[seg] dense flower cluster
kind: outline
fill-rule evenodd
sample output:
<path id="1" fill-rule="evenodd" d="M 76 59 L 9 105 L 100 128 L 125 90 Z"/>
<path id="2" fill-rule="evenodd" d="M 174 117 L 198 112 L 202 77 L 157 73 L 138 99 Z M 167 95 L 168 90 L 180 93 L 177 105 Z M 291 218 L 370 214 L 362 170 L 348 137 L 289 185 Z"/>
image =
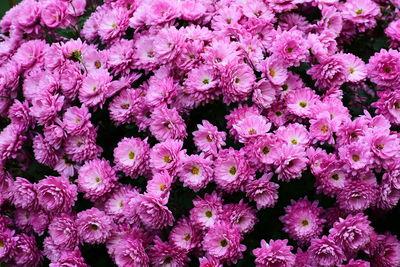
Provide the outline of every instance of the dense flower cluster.
<path id="1" fill-rule="evenodd" d="M 249 259 L 254 266 L 317 267 L 335 267 L 400 266 L 400 243 L 394 233 L 374 229 L 373 222 L 396 207 L 400 199 L 400 136 L 396 130 L 400 123 L 400 40 L 399 0 L 105 0 L 101 3 L 83 0 L 24 0 L 7 12 L 0 21 L 0 112 L 3 127 L 0 133 L 0 260 L 8 266 L 37 266 L 46 262 L 53 266 L 87 266 L 83 247 L 103 246 L 117 266 L 186 266 L 190 261 L 203 267 L 230 265 Z M 380 24 L 386 25 L 383 32 L 391 46 L 376 49 L 365 58 L 345 48 L 357 41 L 367 42 Z M 282 239 L 253 235 L 250 243 L 247 238 L 262 226 L 263 217 L 272 214 L 280 221 Z M 307 178 L 315 187 L 294 199 L 286 189 L 279 193 L 289 183 L 301 184 Z M 372 102 L 363 106 L 361 91 L 370 95 Z M 208 118 L 197 111 L 214 108 Z M 358 114 L 353 112 L 353 105 L 362 109 Z"/>

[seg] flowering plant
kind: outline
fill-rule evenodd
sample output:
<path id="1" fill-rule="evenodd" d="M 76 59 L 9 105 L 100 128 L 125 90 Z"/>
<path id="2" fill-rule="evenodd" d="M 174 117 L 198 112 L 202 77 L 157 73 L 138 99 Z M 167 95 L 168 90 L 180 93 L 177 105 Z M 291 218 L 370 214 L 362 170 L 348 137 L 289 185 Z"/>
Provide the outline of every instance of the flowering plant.
<path id="1" fill-rule="evenodd" d="M 2 129 L 0 134 L 0 261 L 9 266 L 200 266 L 204 267 L 230 265 L 241 266 L 324 267 L 396 267 L 400 266 L 399 217 L 400 181 L 400 25 L 398 0 L 106 0 L 24 0 L 4 14 L 0 22 L 0 110 Z"/>

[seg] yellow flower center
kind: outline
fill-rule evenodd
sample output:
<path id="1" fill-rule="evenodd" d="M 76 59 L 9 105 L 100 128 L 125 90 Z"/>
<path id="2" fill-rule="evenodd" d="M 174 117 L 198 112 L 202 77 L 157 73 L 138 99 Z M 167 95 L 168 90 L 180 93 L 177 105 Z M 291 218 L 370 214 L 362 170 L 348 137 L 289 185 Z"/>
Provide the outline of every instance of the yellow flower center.
<path id="1" fill-rule="evenodd" d="M 269 71 L 270 76 L 273 77 L 274 77 L 276 73 L 275 70 L 271 69 Z"/>
<path id="2" fill-rule="evenodd" d="M 211 211 L 209 210 L 208 209 L 205 213 L 205 215 L 207 218 L 211 218 L 213 215 Z"/>
<path id="3" fill-rule="evenodd" d="M 164 162 L 166 163 L 170 163 L 172 161 L 170 157 L 170 155 L 165 155 L 163 159 Z"/>
<path id="4" fill-rule="evenodd" d="M 302 225 L 303 226 L 308 226 L 309 224 L 308 220 L 304 219 L 304 221 L 303 219 L 301 223 Z"/>
<path id="5" fill-rule="evenodd" d="M 307 107 L 307 102 L 301 101 L 300 103 L 299 101 L 299 106 L 303 108 Z"/>
<path id="6" fill-rule="evenodd" d="M 235 175 L 237 170 L 236 171 L 236 167 L 234 166 L 233 166 L 229 169 L 229 173 L 232 175 Z"/>
<path id="7" fill-rule="evenodd" d="M 191 170 L 191 173 L 194 175 L 198 175 L 200 171 L 200 169 L 198 167 L 194 166 L 193 166 Z"/>
<path id="8" fill-rule="evenodd" d="M 256 134 L 256 130 L 255 129 L 251 129 L 248 131 L 249 135 L 253 135 Z"/>
<path id="9" fill-rule="evenodd" d="M 220 241 L 220 243 L 222 247 L 226 247 L 228 244 L 227 240 L 225 239 L 224 239 Z"/>
<path id="10" fill-rule="evenodd" d="M 135 155 L 135 153 L 134 152 L 130 152 L 128 155 L 129 159 L 132 159 L 130 160 L 134 159 Z"/>
<path id="11" fill-rule="evenodd" d="M 191 237 L 192 236 L 188 233 L 187 233 L 184 238 L 185 241 L 189 241 Z"/>
<path id="12" fill-rule="evenodd" d="M 352 154 L 352 159 L 354 162 L 358 162 L 360 160 L 360 156 L 356 154 L 354 154 L 353 156 Z"/>

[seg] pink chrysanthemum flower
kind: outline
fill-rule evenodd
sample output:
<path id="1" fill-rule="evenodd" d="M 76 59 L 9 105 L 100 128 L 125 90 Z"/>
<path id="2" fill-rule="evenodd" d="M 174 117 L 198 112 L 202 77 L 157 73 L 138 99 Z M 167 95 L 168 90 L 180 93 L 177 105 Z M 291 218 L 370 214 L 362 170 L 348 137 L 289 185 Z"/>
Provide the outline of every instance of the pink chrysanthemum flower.
<path id="1" fill-rule="evenodd" d="M 82 86 L 79 91 L 79 100 L 84 104 L 89 107 L 95 107 L 99 106 L 101 107 L 109 96 L 110 92 L 110 85 L 112 77 L 107 70 L 100 69 L 91 72 L 83 79 Z"/>
<path id="2" fill-rule="evenodd" d="M 345 258 L 341 247 L 337 246 L 333 240 L 326 236 L 324 236 L 320 239 L 313 239 L 309 248 L 308 247 L 309 258 L 312 264 L 319 266 L 328 267 L 333 267 L 338 265 L 342 263 Z"/>
<path id="3" fill-rule="evenodd" d="M 339 267 L 370 267 L 370 262 L 369 262 L 362 260 L 357 260 L 351 259 L 347 264 L 343 265 L 339 265 Z"/>
<path id="4" fill-rule="evenodd" d="M 16 209 L 14 215 L 15 219 L 15 223 L 18 229 L 23 231 L 24 232 L 34 232 L 38 234 L 39 236 L 43 235 L 44 232 L 48 226 L 49 222 L 49 217 L 45 211 L 41 209 L 32 210 L 20 209 Z"/>
<path id="5" fill-rule="evenodd" d="M 277 56 L 271 56 L 265 60 L 260 63 L 260 67 L 262 72 L 273 85 L 277 86 L 281 86 L 284 84 L 288 77 L 288 72 L 286 67 L 281 59 L 281 57 Z"/>
<path id="6" fill-rule="evenodd" d="M 363 80 L 367 77 L 367 71 L 366 64 L 358 57 L 352 54 L 343 54 L 343 59 L 346 66 L 347 80 L 351 82 L 359 82 Z"/>
<path id="7" fill-rule="evenodd" d="M 398 153 L 399 141 L 399 136 L 395 135 L 372 134 L 371 134 L 369 142 L 370 142 L 371 150 L 374 154 L 376 156 L 380 159 L 383 160 L 388 160 L 388 161 L 397 157 Z"/>
<path id="8" fill-rule="evenodd" d="M 288 31 L 283 31 L 282 33 L 278 34 L 270 49 L 273 55 L 284 62 L 288 66 L 299 66 L 301 62 L 305 62 L 309 53 L 308 48 L 308 44 L 303 37 L 303 33 L 294 28 Z"/>
<path id="9" fill-rule="evenodd" d="M 148 253 L 152 266 L 175 266 L 179 267 L 184 266 L 189 260 L 187 254 L 187 250 L 178 247 L 174 245 L 169 242 L 162 242 L 160 238 L 157 236 L 154 241 L 154 246 L 150 247 L 150 249 Z"/>
<path id="10" fill-rule="evenodd" d="M 50 167 L 53 167 L 59 159 L 54 146 L 53 146 L 47 141 L 41 136 L 43 135 L 37 134 L 33 139 L 33 149 L 35 157 L 36 160 L 41 163 Z"/>
<path id="11" fill-rule="evenodd" d="M 214 163 L 215 169 L 214 174 L 215 172 L 214 180 L 218 187 L 225 191 L 230 193 L 238 191 L 244 189 L 245 184 L 253 179 L 253 173 L 245 156 L 243 151 L 238 151 L 230 148 L 225 150 L 220 151 L 216 160 Z"/>
<path id="12" fill-rule="evenodd" d="M 268 243 L 263 239 L 261 242 L 261 247 L 257 248 L 252 251 L 256 257 L 255 262 L 256 267 L 272 267 L 277 266 L 294 267 L 295 263 L 296 257 L 291 251 L 293 247 L 287 245 L 288 240 L 272 240 Z"/>
<path id="13" fill-rule="evenodd" d="M 240 234 L 239 229 L 230 225 L 229 223 L 222 222 L 217 224 L 212 228 L 208 230 L 203 240 L 203 249 L 210 255 L 220 260 L 233 263 L 235 264 L 237 261 L 243 257 L 242 253 L 247 247 L 239 243 L 244 239 Z"/>
<path id="14" fill-rule="evenodd" d="M 337 55 L 323 57 L 320 61 L 320 64 L 313 65 L 307 72 L 316 82 L 315 84 L 321 89 L 338 88 L 346 81 L 347 77 L 346 65 L 344 56 L 341 54 L 335 54 Z"/>
<path id="15" fill-rule="evenodd" d="M 162 76 L 158 78 L 158 76 L 153 76 L 149 81 L 149 85 L 145 97 L 146 101 L 149 106 L 154 107 L 164 106 L 168 104 L 171 104 L 176 97 L 178 93 L 177 89 L 177 85 L 173 78 L 168 76 L 163 78 Z"/>
<path id="16" fill-rule="evenodd" d="M 135 51 L 134 58 L 136 59 L 134 65 L 141 69 L 149 70 L 153 70 L 159 63 L 158 59 L 155 54 L 154 42 L 155 36 L 141 35 L 135 40 L 135 45 L 136 49 Z"/>
<path id="17" fill-rule="evenodd" d="M 35 185 L 30 182 L 26 179 L 21 177 L 16 177 L 11 189 L 12 195 L 12 202 L 15 207 L 19 208 L 28 209 L 32 209 L 37 208 L 37 190 Z"/>
<path id="18" fill-rule="evenodd" d="M 174 218 L 171 211 L 165 206 L 166 202 L 164 200 L 152 195 L 147 194 L 143 195 L 140 195 L 137 201 L 137 210 L 141 221 L 146 228 L 158 230 L 168 226 L 171 226 L 174 220 Z"/>
<path id="19" fill-rule="evenodd" d="M 201 229 L 196 226 L 187 218 L 180 219 L 171 231 L 169 237 L 170 242 L 174 244 L 175 246 L 185 250 L 189 251 L 199 246 L 201 243 L 202 238 Z"/>
<path id="20" fill-rule="evenodd" d="M 224 117 L 227 121 L 227 127 L 229 130 L 229 134 L 237 140 L 238 140 L 238 136 L 237 131 L 232 127 L 240 121 L 249 116 L 256 115 L 261 115 L 259 110 L 254 106 L 248 107 L 250 106 L 244 105 L 238 105 L 240 106 L 231 110 L 229 114 Z"/>
<path id="21" fill-rule="evenodd" d="M 304 245 L 308 244 L 314 238 L 318 237 L 322 233 L 323 227 L 325 220 L 320 217 L 324 209 L 318 207 L 318 201 L 310 202 L 306 197 L 297 201 L 291 200 L 291 205 L 286 207 L 285 208 L 285 215 L 278 218 L 283 222 L 284 226 L 283 230 L 288 233 L 290 237 L 296 240 L 299 244 Z"/>
<path id="22" fill-rule="evenodd" d="M 84 193 L 85 198 L 95 201 L 111 191 L 113 189 L 118 178 L 116 175 L 115 171 L 108 161 L 104 159 L 93 159 L 95 160 L 88 161 L 79 169 L 77 182 L 79 191 Z"/>
<path id="23" fill-rule="evenodd" d="M 45 210 L 56 214 L 63 212 L 69 212 L 77 199 L 77 185 L 70 183 L 69 179 L 65 177 L 60 177 L 48 176 L 44 179 L 40 180 L 37 186 L 38 198 L 38 202 L 41 207 Z"/>
<path id="24" fill-rule="evenodd" d="M 373 233 L 373 229 L 370 225 L 370 222 L 366 216 L 361 213 L 354 215 L 348 215 L 345 219 L 339 218 L 339 221 L 334 223 L 333 227 L 329 231 L 329 236 L 340 246 L 341 246 L 345 253 L 353 253 L 358 251 L 366 247 L 369 243 L 371 237 Z"/>
<path id="25" fill-rule="evenodd" d="M 11 123 L 1 131 L 0 136 L 0 160 L 3 161 L 10 158 L 14 158 L 17 156 L 17 152 L 21 149 L 24 142 L 27 138 L 23 135 L 23 128 L 18 124 Z"/>
<path id="26" fill-rule="evenodd" d="M 266 133 L 270 130 L 271 124 L 267 123 L 267 119 L 264 116 L 260 115 L 252 115 L 254 116 L 249 116 L 237 122 L 237 124 L 234 124 L 233 127 L 237 132 L 238 136 L 240 142 L 245 143 L 246 143 L 258 137 L 266 135 Z"/>
<path id="27" fill-rule="evenodd" d="M 149 258 L 145 251 L 143 244 L 140 238 L 135 238 L 129 237 L 123 239 L 119 242 L 114 254 L 115 263 L 119 266 L 149 266 Z"/>
<path id="28" fill-rule="evenodd" d="M 278 191 L 279 185 L 270 181 L 271 176 L 272 178 L 272 173 L 265 173 L 260 179 L 254 180 L 250 182 L 246 185 L 246 194 L 249 199 L 255 201 L 258 210 L 268 207 L 273 207 L 276 203 L 278 199 Z"/>
<path id="29" fill-rule="evenodd" d="M 23 70 L 27 70 L 34 66 L 36 64 L 44 63 L 43 62 L 43 56 L 47 45 L 46 44 L 43 40 L 31 40 L 26 42 L 21 45 L 13 56 L 13 60 L 19 63 L 21 67 Z"/>
<path id="30" fill-rule="evenodd" d="M 207 256 L 199 258 L 199 267 L 223 267 L 222 263 L 217 259 L 211 256 Z"/>
<path id="31" fill-rule="evenodd" d="M 75 162 L 83 162 L 87 160 L 93 159 L 99 156 L 102 151 L 101 147 L 96 144 L 97 129 L 91 128 L 88 134 L 68 137 L 65 142 L 64 146 L 65 152 L 68 158 Z"/>
<path id="32" fill-rule="evenodd" d="M 120 223 L 124 221 L 125 217 L 125 212 L 124 207 L 128 201 L 130 195 L 131 196 L 132 196 L 132 192 L 136 192 L 137 191 L 130 186 L 128 185 L 120 185 L 115 188 L 104 203 L 104 211 L 109 215 L 113 217 L 114 221 Z"/>
<path id="33" fill-rule="evenodd" d="M 91 244 L 95 244 L 104 243 L 110 237 L 112 229 L 113 229 L 114 225 L 111 217 L 107 215 L 102 211 L 101 211 L 96 208 L 92 208 L 87 210 L 82 211 L 77 214 L 76 223 L 78 231 L 79 236 L 83 242 Z"/>
<path id="34" fill-rule="evenodd" d="M 215 71 L 207 65 L 201 65 L 200 67 L 193 69 L 189 71 L 187 79 L 185 81 L 185 92 L 195 98 L 197 102 L 206 102 L 210 100 L 215 99 L 217 94 L 217 90 L 216 89 L 219 81 L 216 76 Z"/>
<path id="35" fill-rule="evenodd" d="M 318 96 L 311 89 L 307 88 L 302 88 L 304 89 L 295 90 L 288 93 L 286 100 L 287 107 L 289 111 L 291 113 L 301 117 L 306 117 L 311 115 L 312 110 L 313 106 L 317 104 L 318 98 Z"/>
<path id="36" fill-rule="evenodd" d="M 254 226 L 258 221 L 256 215 L 256 211 L 247 204 L 243 202 L 243 198 L 238 204 L 227 204 L 223 206 L 223 213 L 224 211 L 223 217 L 227 219 L 227 221 L 231 223 L 231 225 L 238 228 L 241 234 L 245 234 L 251 232 Z"/>
<path id="37" fill-rule="evenodd" d="M 129 74 L 129 73 L 133 67 L 134 41 L 132 40 L 120 39 L 109 48 L 106 53 L 107 57 L 107 63 L 106 61 L 107 66 L 111 69 L 111 71 L 114 75 L 123 74 Z"/>
<path id="38" fill-rule="evenodd" d="M 284 181 L 289 181 L 292 179 L 296 179 L 300 178 L 302 173 L 307 166 L 307 162 L 308 162 L 304 148 L 295 145 L 289 144 L 283 144 L 277 154 L 273 164 L 277 167 L 275 171 L 278 175 L 278 179 Z"/>
<path id="39" fill-rule="evenodd" d="M 63 119 L 63 128 L 68 134 L 73 135 L 78 135 L 87 134 L 89 129 L 89 128 L 93 127 L 90 121 L 91 115 L 87 107 L 83 106 L 81 108 L 74 106 L 69 108 L 68 108 L 64 114 Z"/>
<path id="40" fill-rule="evenodd" d="M 192 133 L 194 137 L 194 142 L 197 148 L 203 152 L 210 153 L 214 155 L 217 154 L 221 147 L 225 145 L 226 133 L 224 132 L 219 132 L 217 127 L 213 125 L 209 122 L 203 119 L 202 124 L 197 124 L 198 130 Z"/>
<path id="41" fill-rule="evenodd" d="M 10 260 L 12 255 L 12 251 L 14 250 L 15 246 L 15 242 L 16 240 L 14 236 L 14 231 L 9 229 L 5 227 L 0 227 L 2 228 L 2 232 L 0 234 L 0 242 L 4 245 L 0 247 L 0 259 L 5 262 Z"/>
<path id="42" fill-rule="evenodd" d="M 12 252 L 13 263 L 14 262 L 16 266 L 36 266 L 40 265 L 40 263 L 42 256 L 41 252 L 38 248 L 34 236 L 24 234 L 20 234 L 15 236 L 15 246 Z"/>
<path id="43" fill-rule="evenodd" d="M 370 256 L 371 266 L 384 267 L 394 267 L 400 265 L 400 242 L 396 237 L 389 233 L 386 233 L 382 235 L 378 235 L 376 242 L 371 249 Z"/>
<path id="44" fill-rule="evenodd" d="M 254 162 L 258 161 L 262 164 L 268 165 L 274 162 L 279 151 L 280 147 L 283 143 L 273 134 L 267 134 L 263 136 L 256 139 L 250 143 L 247 143 L 244 149 L 248 154 L 248 159 L 249 157 L 250 162 Z"/>
<path id="45" fill-rule="evenodd" d="M 175 108 L 169 109 L 165 106 L 161 106 L 153 110 L 151 117 L 150 130 L 154 137 L 155 136 L 157 140 L 162 142 L 171 139 L 184 139 L 187 134 L 186 129 L 186 125 L 184 121 Z"/>
<path id="46" fill-rule="evenodd" d="M 199 155 L 191 155 L 183 158 L 181 166 L 179 172 L 180 181 L 183 182 L 183 185 L 192 189 L 196 192 L 203 188 L 205 188 L 208 183 L 212 180 L 213 176 L 213 172 L 212 163 L 213 163 L 210 157 L 206 157 L 203 153 Z"/>
<path id="47" fill-rule="evenodd" d="M 183 32 L 181 30 L 177 30 L 174 26 L 170 27 L 163 28 L 159 30 L 154 40 L 154 50 L 156 55 L 158 59 L 161 63 L 166 63 L 170 62 L 175 59 L 182 50 L 185 45 Z"/>
<path id="48" fill-rule="evenodd" d="M 388 26 L 385 30 L 385 34 L 391 39 L 391 47 L 398 47 L 400 44 L 400 20 L 397 20 L 390 22 Z"/>
<path id="49" fill-rule="evenodd" d="M 64 130 L 61 126 L 54 124 L 50 125 L 43 128 L 44 138 L 44 142 L 53 147 L 53 149 L 59 149 L 62 145 L 67 136 L 66 132 Z"/>
<path id="50" fill-rule="evenodd" d="M 32 117 L 29 113 L 30 113 L 28 101 L 20 102 L 19 100 L 15 99 L 13 105 L 9 108 L 8 112 L 8 116 L 11 120 L 12 124 L 19 125 L 20 125 L 22 129 L 30 127 L 33 123 L 34 121 Z"/>
<path id="51" fill-rule="evenodd" d="M 146 193 L 155 197 L 156 198 L 162 199 L 163 202 L 167 202 L 169 198 L 171 186 L 173 181 L 173 178 L 166 171 L 162 171 L 160 172 L 154 173 L 152 177 L 148 182 L 146 188 Z"/>
<path id="52" fill-rule="evenodd" d="M 259 108 L 263 108 L 266 109 L 270 107 L 272 103 L 276 100 L 277 96 L 277 93 L 276 86 L 272 85 L 269 81 L 265 80 L 260 80 L 260 81 L 256 83 L 254 92 L 253 93 L 252 100 Z"/>
<path id="53" fill-rule="evenodd" d="M 342 7 L 343 10 L 342 13 L 343 18 L 350 21 L 355 24 L 359 31 L 363 32 L 376 26 L 376 22 L 375 18 L 380 14 L 380 9 L 377 3 L 370 0 L 350 0 L 345 2 Z"/>
<path id="54" fill-rule="evenodd" d="M 387 50 L 382 49 L 376 53 L 369 59 L 369 63 L 367 65 L 368 75 L 372 82 L 373 82 L 380 86 L 398 88 L 400 85 L 400 52 L 396 50 L 391 49 Z"/>
<path id="55" fill-rule="evenodd" d="M 222 212 L 222 200 L 215 192 L 212 194 L 205 194 L 203 199 L 197 197 L 193 202 L 193 208 L 190 212 L 190 219 L 197 225 L 204 229 L 208 229 L 213 227 L 217 221 L 221 220 Z"/>
<path id="56" fill-rule="evenodd" d="M 142 101 L 141 94 L 142 93 L 140 90 L 130 89 L 122 90 L 121 93 L 115 97 L 114 97 L 109 106 L 110 117 L 113 121 L 117 125 L 125 124 L 134 122 L 136 110 L 140 105 L 138 101 Z"/>
<path id="57" fill-rule="evenodd" d="M 309 138 L 309 133 L 304 125 L 297 123 L 292 123 L 294 124 L 289 124 L 286 126 L 282 126 L 278 128 L 275 132 L 275 136 L 284 143 L 289 144 L 291 144 L 297 146 L 305 147 L 308 145 L 310 137 Z"/>
<path id="58" fill-rule="evenodd" d="M 339 161 L 340 162 L 334 162 L 323 168 L 320 174 L 316 176 L 316 180 L 317 192 L 322 192 L 327 195 L 332 197 L 338 192 L 347 186 L 349 179 L 349 175 L 342 167 L 343 162 Z M 325 162 L 322 163 L 325 164 Z"/>
<path id="59" fill-rule="evenodd" d="M 112 8 L 105 10 L 97 23 L 98 30 L 98 34 L 102 41 L 106 43 L 121 37 L 127 28 L 129 23 L 129 15 L 128 11 L 124 8 Z"/>
<path id="60" fill-rule="evenodd" d="M 50 236 L 53 241 L 53 243 L 63 249 L 68 249 L 72 250 L 76 248 L 79 243 L 78 230 L 73 217 L 67 214 L 63 214 L 54 218 L 49 225 L 48 231 Z"/>
<path id="61" fill-rule="evenodd" d="M 129 176 L 135 180 L 139 175 L 144 175 L 148 172 L 149 168 L 148 166 L 150 147 L 147 142 L 147 138 L 143 141 L 139 138 L 130 137 L 132 138 L 124 138 L 119 142 L 117 146 L 114 150 L 114 161 L 116 165 L 115 168 L 124 172 L 125 175 Z"/>
<path id="62" fill-rule="evenodd" d="M 181 164 L 181 161 L 186 151 L 182 150 L 183 142 L 176 140 L 169 140 L 157 144 L 150 150 L 150 167 L 157 171 L 166 170 L 171 176 L 175 176 Z"/>
<path id="63" fill-rule="evenodd" d="M 89 266 L 85 263 L 85 259 L 82 256 L 78 248 L 75 250 L 67 250 L 61 251 L 59 258 L 55 261 L 51 262 L 48 267 L 59 267 L 66 266 L 71 265 L 69 266 L 83 267 L 87 267 Z"/>
<path id="64" fill-rule="evenodd" d="M 248 65 L 244 63 L 231 63 L 223 68 L 221 75 L 221 85 L 223 96 L 224 102 L 228 104 L 233 102 L 237 102 L 246 100 L 253 88 L 255 83 L 255 76 L 252 69 Z"/>
<path id="65" fill-rule="evenodd" d="M 36 120 L 39 125 L 47 125 L 52 123 L 57 117 L 57 113 L 61 110 L 64 104 L 64 97 L 57 94 L 53 95 L 49 91 L 45 91 L 37 96 L 32 100 L 32 106 L 30 109 L 30 113 Z"/>
<path id="66" fill-rule="evenodd" d="M 340 159 L 344 160 L 347 164 L 352 170 L 364 170 L 369 167 L 370 167 L 373 162 L 373 155 L 370 151 L 370 149 L 368 145 L 360 141 L 361 142 L 355 142 L 348 145 L 343 146 L 339 147 L 339 155 Z"/>
<path id="67" fill-rule="evenodd" d="M 376 202 L 377 196 L 377 190 L 374 184 L 369 183 L 361 181 L 351 181 L 347 186 L 337 193 L 337 200 L 341 208 L 347 211 L 354 212 L 358 212 L 363 211 L 371 206 Z"/>

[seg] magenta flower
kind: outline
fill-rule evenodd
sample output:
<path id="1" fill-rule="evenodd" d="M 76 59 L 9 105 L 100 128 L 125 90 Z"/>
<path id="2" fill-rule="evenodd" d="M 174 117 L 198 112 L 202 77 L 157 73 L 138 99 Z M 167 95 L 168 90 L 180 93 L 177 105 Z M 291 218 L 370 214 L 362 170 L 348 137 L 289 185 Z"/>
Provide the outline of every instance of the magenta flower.
<path id="1" fill-rule="evenodd" d="M 265 266 L 269 267 L 276 266 L 285 266 L 290 267 L 295 266 L 295 255 L 290 251 L 294 248 L 287 245 L 288 240 L 270 240 L 269 244 L 265 240 L 261 240 L 261 247 L 257 248 L 252 251 L 255 256 L 256 256 L 255 263 L 257 267 Z"/>
<path id="2" fill-rule="evenodd" d="M 90 208 L 92 209 L 85 210 L 77 214 L 76 220 L 75 222 L 78 230 L 78 234 L 82 241 L 91 244 L 105 243 L 105 242 L 110 236 L 114 226 L 112 218 L 107 215 L 102 211 L 101 211 L 96 208 Z"/>
<path id="3" fill-rule="evenodd" d="M 137 138 L 124 138 L 119 142 L 117 146 L 114 150 L 114 161 L 116 165 L 116 169 L 123 171 L 126 175 L 132 177 L 134 180 L 139 175 L 144 175 L 148 172 L 149 156 L 150 147 L 147 143 L 147 140 L 142 141 L 141 139 Z"/>
<path id="4" fill-rule="evenodd" d="M 285 208 L 285 215 L 279 218 L 284 225 L 283 230 L 288 233 L 290 237 L 296 240 L 299 244 L 303 245 L 308 244 L 314 238 L 318 237 L 322 233 L 323 227 L 325 220 L 321 218 L 323 210 L 322 208 L 318 207 L 318 201 L 311 202 L 305 197 L 304 199 L 300 199 L 297 201 L 291 200 L 291 205 L 286 207 Z"/>
<path id="5" fill-rule="evenodd" d="M 331 267 L 336 266 L 342 263 L 345 259 L 345 257 L 342 250 L 333 240 L 326 236 L 321 237 L 323 238 L 317 239 L 313 239 L 309 248 L 308 247 L 308 252 L 310 257 L 310 261 L 314 264 L 318 266 Z"/>
<path id="6" fill-rule="evenodd" d="M 37 186 L 37 196 L 39 205 L 46 211 L 51 212 L 55 214 L 63 212 L 69 212 L 72 208 L 74 204 L 77 199 L 77 186 L 69 182 L 68 178 L 62 176 L 58 177 L 48 176 L 44 179 L 40 180 Z"/>
<path id="7" fill-rule="evenodd" d="M 242 241 L 242 236 L 241 236 L 238 228 L 233 226 L 228 223 L 220 223 L 213 226 L 215 227 L 208 230 L 202 242 L 203 248 L 206 252 L 217 259 L 229 262 L 235 263 L 243 257 L 242 253 L 247 247 L 239 243 Z"/>

